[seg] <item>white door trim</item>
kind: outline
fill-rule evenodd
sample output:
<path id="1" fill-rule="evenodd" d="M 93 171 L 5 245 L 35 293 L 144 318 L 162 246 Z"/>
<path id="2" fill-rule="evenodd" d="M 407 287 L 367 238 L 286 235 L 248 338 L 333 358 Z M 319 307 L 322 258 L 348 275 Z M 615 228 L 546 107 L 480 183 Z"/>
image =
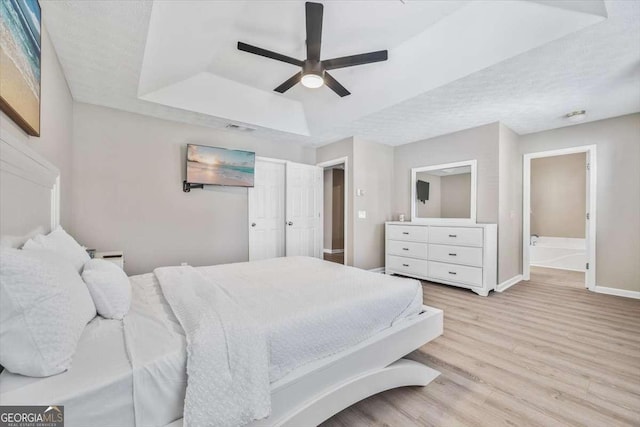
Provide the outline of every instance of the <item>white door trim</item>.
<path id="1" fill-rule="evenodd" d="M 522 220 L 523 226 L 523 280 L 530 280 L 529 250 L 530 240 L 531 180 L 531 160 L 533 159 L 586 152 L 589 166 L 588 175 L 589 182 L 588 189 L 589 189 L 587 210 L 589 214 L 589 219 L 587 222 L 587 259 L 589 263 L 589 268 L 586 272 L 585 277 L 585 285 L 590 291 L 595 291 L 596 285 L 596 221 L 597 191 L 596 145 L 586 145 L 533 153 L 524 154 L 523 161 L 523 216 Z"/>
<path id="2" fill-rule="evenodd" d="M 344 164 L 344 218 L 344 265 L 348 265 L 349 244 L 348 231 L 349 233 L 348 224 L 349 200 L 349 171 L 348 158 L 346 156 L 315 164 L 319 167 L 323 168 Z M 323 208 L 324 206 L 324 197 L 323 199 Z"/>

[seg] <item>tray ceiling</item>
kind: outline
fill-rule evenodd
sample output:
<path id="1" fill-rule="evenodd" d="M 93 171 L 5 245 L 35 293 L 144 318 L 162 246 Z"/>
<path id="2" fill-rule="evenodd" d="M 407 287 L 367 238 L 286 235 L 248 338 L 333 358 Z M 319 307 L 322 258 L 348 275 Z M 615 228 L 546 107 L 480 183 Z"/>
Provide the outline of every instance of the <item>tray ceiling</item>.
<path id="1" fill-rule="evenodd" d="M 299 70 L 294 66 L 238 51 L 234 46 L 241 41 L 304 59 L 304 2 L 283 1 L 79 2 L 42 1 L 45 21 L 76 100 L 164 118 L 217 127 L 232 123 L 245 124 L 268 138 L 318 144 L 355 135 L 395 145 L 500 119 L 520 134 L 562 125 L 558 116 L 573 109 L 588 108 L 590 118 L 598 117 L 598 109 L 588 105 L 596 95 L 602 95 L 600 111 L 603 115 L 640 111 L 640 97 L 633 99 L 628 95 L 640 94 L 637 65 L 640 60 L 640 29 L 631 19 L 640 17 L 637 1 L 606 3 L 598 1 L 487 1 L 325 2 L 322 58 L 389 48 L 389 61 L 334 71 L 334 75 L 353 95 L 341 99 L 327 88 L 309 89 L 299 85 L 282 95 L 272 89 Z"/>

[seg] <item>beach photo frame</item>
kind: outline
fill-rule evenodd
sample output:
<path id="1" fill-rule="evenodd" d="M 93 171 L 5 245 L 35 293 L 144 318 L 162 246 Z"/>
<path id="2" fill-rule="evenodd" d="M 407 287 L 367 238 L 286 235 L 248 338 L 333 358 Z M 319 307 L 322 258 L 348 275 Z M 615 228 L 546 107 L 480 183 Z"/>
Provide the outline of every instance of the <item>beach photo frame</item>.
<path id="1" fill-rule="evenodd" d="M 29 135 L 40 137 L 41 95 L 41 10 L 38 0 L 1 0 L 0 5 L 0 109 Z"/>

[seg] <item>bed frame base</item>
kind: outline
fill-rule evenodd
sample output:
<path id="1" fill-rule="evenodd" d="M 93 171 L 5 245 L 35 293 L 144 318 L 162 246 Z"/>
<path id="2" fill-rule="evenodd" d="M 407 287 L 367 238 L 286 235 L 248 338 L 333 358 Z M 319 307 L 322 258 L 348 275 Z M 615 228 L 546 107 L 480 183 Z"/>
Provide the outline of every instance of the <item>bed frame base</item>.
<path id="1" fill-rule="evenodd" d="M 284 427 L 316 426 L 337 413 L 366 398 L 376 394 L 390 389 L 407 386 L 425 386 L 439 376 L 440 372 L 415 361 L 405 359 L 401 359 L 384 368 L 364 374 L 336 386 L 295 411 L 277 425 Z"/>
<path id="2" fill-rule="evenodd" d="M 289 427 L 314 426 L 319 424 L 344 409 L 365 398 L 390 389 L 406 386 L 426 386 L 441 373 L 422 364 L 403 357 L 443 334 L 443 311 L 432 307 L 423 306 L 423 311 L 413 318 L 404 320 L 358 344 L 344 351 L 302 366 L 271 385 L 271 415 L 267 418 L 252 422 L 246 427 L 263 427 L 268 426 Z M 173 422 L 167 427 L 182 427 L 182 419 Z"/>

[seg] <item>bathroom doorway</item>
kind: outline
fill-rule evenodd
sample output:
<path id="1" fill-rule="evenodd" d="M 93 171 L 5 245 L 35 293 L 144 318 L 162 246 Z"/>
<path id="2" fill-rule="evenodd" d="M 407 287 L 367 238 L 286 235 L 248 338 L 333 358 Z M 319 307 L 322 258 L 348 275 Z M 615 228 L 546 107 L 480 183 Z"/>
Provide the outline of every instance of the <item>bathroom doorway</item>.
<path id="1" fill-rule="evenodd" d="M 527 154 L 524 157 L 523 198 L 523 279 L 537 282 L 594 289 L 595 285 L 595 181 L 595 145 Z"/>
<path id="2" fill-rule="evenodd" d="M 346 249 L 347 201 L 347 192 L 346 188 L 347 182 L 346 174 L 347 162 L 346 157 L 327 162 L 317 165 L 323 168 L 323 258 L 328 261 L 345 264 L 347 247 Z"/>

